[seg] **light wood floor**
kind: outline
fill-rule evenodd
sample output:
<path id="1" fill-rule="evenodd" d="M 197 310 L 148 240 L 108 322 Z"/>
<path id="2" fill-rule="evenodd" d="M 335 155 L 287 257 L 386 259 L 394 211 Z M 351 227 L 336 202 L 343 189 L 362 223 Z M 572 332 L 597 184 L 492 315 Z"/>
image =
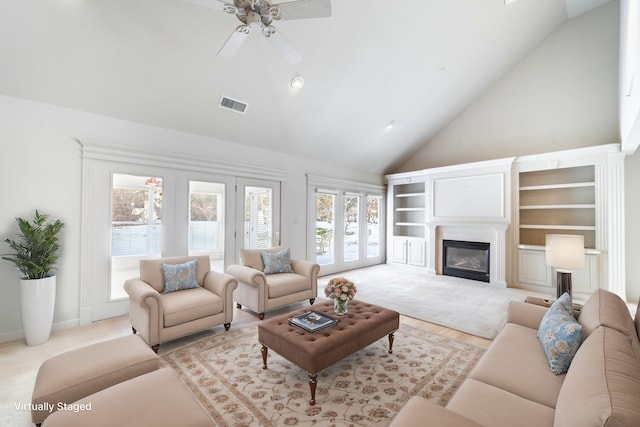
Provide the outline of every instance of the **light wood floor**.
<path id="1" fill-rule="evenodd" d="M 61 353 L 96 342 L 132 334 L 127 316 L 96 322 L 90 325 L 53 332 L 49 341 L 37 346 L 27 346 L 23 339 L 0 344 L 0 426 L 22 427 L 31 426 L 30 412 L 16 408 L 16 405 L 30 403 L 33 387 L 38 369 L 44 360 Z M 440 334 L 461 341 L 485 348 L 489 346 L 491 341 L 401 315 L 401 323 Z M 232 328 L 242 327 L 257 322 L 257 317 L 248 311 L 235 309 Z M 210 330 L 191 337 L 161 345 L 159 354 L 187 341 L 198 339 Z M 267 318 L 276 314 L 304 307 L 308 307 L 308 303 L 301 303 L 267 314 Z M 223 331 L 222 325 L 211 330 L 215 333 Z"/>

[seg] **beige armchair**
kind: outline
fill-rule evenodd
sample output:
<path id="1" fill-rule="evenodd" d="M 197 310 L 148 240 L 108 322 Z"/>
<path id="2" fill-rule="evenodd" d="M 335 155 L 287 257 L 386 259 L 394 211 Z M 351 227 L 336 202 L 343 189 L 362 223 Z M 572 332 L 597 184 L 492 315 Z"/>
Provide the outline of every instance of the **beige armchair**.
<path id="1" fill-rule="evenodd" d="M 226 269 L 227 274 L 234 276 L 238 281 L 238 286 L 233 296 L 238 308 L 245 306 L 258 314 L 259 319 L 264 319 L 265 312 L 307 299 L 313 304 L 317 295 L 317 278 L 319 271 L 319 265 L 308 261 L 290 259 L 290 266 L 294 272 L 286 273 L 264 274 L 265 266 L 261 255 L 262 251 L 276 253 L 286 248 L 280 247 L 268 249 L 246 249 L 241 251 L 241 259 L 242 265 L 231 265 Z"/>
<path id="2" fill-rule="evenodd" d="M 198 332 L 222 324 L 228 331 L 233 317 L 233 292 L 238 284 L 234 277 L 210 270 L 209 256 L 184 257 L 140 260 L 140 277 L 127 280 L 123 286 L 130 298 L 130 320 L 134 334 L 138 333 L 156 353 L 162 343 Z M 165 279 L 162 264 L 176 265 L 185 263 L 192 260 L 197 260 L 195 275 L 197 287 L 165 293 Z"/>

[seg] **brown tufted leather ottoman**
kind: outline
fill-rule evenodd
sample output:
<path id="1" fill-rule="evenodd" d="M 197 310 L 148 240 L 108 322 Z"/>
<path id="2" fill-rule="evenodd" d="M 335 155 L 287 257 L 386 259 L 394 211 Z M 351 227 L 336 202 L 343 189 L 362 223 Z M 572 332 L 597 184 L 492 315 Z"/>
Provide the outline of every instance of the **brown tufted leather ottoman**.
<path id="1" fill-rule="evenodd" d="M 300 310 L 275 317 L 258 325 L 258 339 L 262 345 L 263 369 L 267 369 L 267 352 L 271 349 L 308 372 L 310 380 L 311 397 L 310 404 L 315 406 L 315 394 L 317 382 L 317 373 L 387 335 L 389 339 L 389 353 L 392 353 L 394 333 L 399 328 L 399 314 L 394 311 L 353 299 L 349 303 L 347 315 L 338 317 L 338 325 L 313 333 L 309 333 L 288 323 L 289 318 L 306 312 L 309 310 Z M 333 302 L 329 301 L 313 306 L 313 311 L 324 313 L 334 317 Z"/>

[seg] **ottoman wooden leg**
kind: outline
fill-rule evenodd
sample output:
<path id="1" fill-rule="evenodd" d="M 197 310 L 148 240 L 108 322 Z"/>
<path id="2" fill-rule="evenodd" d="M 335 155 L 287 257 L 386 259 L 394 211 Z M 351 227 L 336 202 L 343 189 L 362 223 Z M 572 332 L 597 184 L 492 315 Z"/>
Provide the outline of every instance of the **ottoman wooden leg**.
<path id="1" fill-rule="evenodd" d="M 394 340 L 394 332 L 393 332 L 388 335 L 389 344 L 389 348 L 388 353 L 391 354 L 392 354 L 393 351 L 392 348 Z"/>
<path id="2" fill-rule="evenodd" d="M 317 380 L 317 374 L 314 374 L 308 373 L 310 380 L 309 382 L 311 394 L 311 399 L 308 403 L 312 406 L 316 404 L 315 396 L 316 392 Z"/>
<path id="3" fill-rule="evenodd" d="M 266 346 L 262 345 L 261 351 L 263 360 L 263 369 L 267 369 L 267 363 L 268 349 Z"/>

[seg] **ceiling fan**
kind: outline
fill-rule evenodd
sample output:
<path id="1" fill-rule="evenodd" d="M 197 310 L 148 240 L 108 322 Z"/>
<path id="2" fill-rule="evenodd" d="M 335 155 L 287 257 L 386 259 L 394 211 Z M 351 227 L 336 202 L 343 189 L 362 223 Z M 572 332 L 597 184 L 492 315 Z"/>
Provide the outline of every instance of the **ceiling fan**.
<path id="1" fill-rule="evenodd" d="M 331 17 L 331 0 L 298 0 L 277 4 L 273 4 L 266 0 L 235 0 L 231 3 L 223 0 L 183 0 L 188 2 L 211 8 L 235 15 L 242 23 L 233 32 L 218 52 L 218 56 L 222 58 L 231 58 L 254 28 L 261 31 L 263 36 L 271 40 L 280 51 L 288 62 L 292 64 L 299 62 L 302 58 L 295 49 L 272 24 L 273 21 L 327 17 Z"/>

